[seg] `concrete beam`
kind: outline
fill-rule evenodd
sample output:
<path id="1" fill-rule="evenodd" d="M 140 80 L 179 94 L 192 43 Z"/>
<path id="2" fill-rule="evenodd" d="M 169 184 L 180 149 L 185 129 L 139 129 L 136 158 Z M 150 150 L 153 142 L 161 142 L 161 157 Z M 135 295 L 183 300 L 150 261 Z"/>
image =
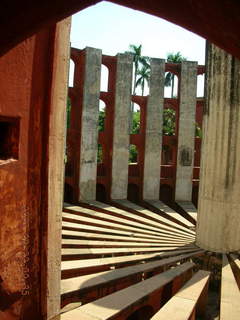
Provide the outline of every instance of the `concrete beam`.
<path id="1" fill-rule="evenodd" d="M 111 197 L 113 199 L 125 199 L 127 198 L 129 154 L 129 128 L 131 99 L 132 77 L 132 56 L 124 54 L 117 54 L 117 67 L 115 91 L 114 120 L 113 138 L 112 161 L 112 174 Z"/>
<path id="2" fill-rule="evenodd" d="M 99 106 L 100 84 L 102 55 L 101 50 L 87 47 L 85 50 L 85 62 L 84 79 L 83 90 L 82 107 L 81 130 L 81 142 L 79 178 L 79 200 L 95 200 L 96 196 L 97 163 L 98 141 L 98 128 Z"/>
<path id="3" fill-rule="evenodd" d="M 193 62 L 183 61 L 181 67 L 180 94 L 179 121 L 178 148 L 177 163 L 176 184 L 175 197 L 176 201 L 191 201 L 192 197 L 192 181 L 193 171 L 194 153 L 195 131 L 196 103 L 197 77 L 197 63 Z"/>
<path id="4" fill-rule="evenodd" d="M 150 84 L 149 88 L 150 90 L 148 98 L 146 114 L 145 148 L 144 161 L 143 193 L 143 199 L 150 200 L 159 199 L 160 179 L 161 152 L 162 150 L 162 135 L 163 115 L 164 93 L 165 67 L 165 61 L 160 59 L 151 59 L 151 69 Z"/>

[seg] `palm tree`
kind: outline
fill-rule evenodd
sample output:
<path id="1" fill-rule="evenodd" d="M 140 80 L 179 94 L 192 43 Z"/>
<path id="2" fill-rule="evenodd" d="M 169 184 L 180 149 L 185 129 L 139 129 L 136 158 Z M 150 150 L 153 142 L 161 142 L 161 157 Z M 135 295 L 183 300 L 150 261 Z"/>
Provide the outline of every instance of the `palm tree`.
<path id="1" fill-rule="evenodd" d="M 183 58 L 182 54 L 179 52 L 175 53 L 168 53 L 167 56 L 167 62 L 174 63 L 182 63 L 180 62 L 185 61 L 187 60 L 184 56 Z M 170 85 L 171 87 L 171 96 L 173 99 L 174 91 L 174 81 L 175 75 L 173 73 L 169 72 L 166 74 L 165 81 L 165 86 L 169 87 Z"/>
<path id="2" fill-rule="evenodd" d="M 149 58 L 147 57 L 142 56 L 142 45 L 136 45 L 130 44 L 129 47 L 129 51 L 124 52 L 133 55 L 134 71 L 134 76 L 133 91 L 133 95 L 136 95 L 136 91 L 137 85 L 136 86 L 137 81 L 137 77 L 139 70 L 140 66 L 146 66 L 150 67 L 149 60 Z M 129 128 L 129 132 L 133 131 L 132 130 L 132 123 L 134 108 L 134 104 L 132 101 L 131 105 L 130 116 L 131 119 Z"/>
<path id="3" fill-rule="evenodd" d="M 144 94 L 145 83 L 147 83 L 149 87 L 150 73 L 150 67 L 148 65 L 144 65 L 140 68 L 142 69 L 137 70 L 137 76 L 139 76 L 136 82 L 136 89 L 139 85 L 141 87 L 142 93 L 142 97 Z"/>
<path id="4" fill-rule="evenodd" d="M 137 46 L 137 45 L 130 44 L 129 47 L 129 51 L 126 51 L 126 53 L 129 53 L 133 55 L 134 71 L 134 78 L 133 91 L 133 95 L 136 95 L 136 91 L 137 85 L 136 86 L 137 80 L 137 75 L 139 71 L 140 65 L 150 67 L 149 62 L 149 58 L 144 56 L 142 56 L 142 45 Z"/>

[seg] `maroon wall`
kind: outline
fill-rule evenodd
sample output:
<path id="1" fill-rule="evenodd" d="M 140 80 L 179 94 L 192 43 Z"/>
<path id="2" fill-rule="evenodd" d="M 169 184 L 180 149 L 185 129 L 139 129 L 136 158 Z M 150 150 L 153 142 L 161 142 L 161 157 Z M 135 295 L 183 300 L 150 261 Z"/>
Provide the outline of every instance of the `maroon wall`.
<path id="1" fill-rule="evenodd" d="M 240 58 L 240 49 L 239 45 L 240 41 L 240 18 L 239 14 L 240 10 L 240 2 L 235 0 L 200 0 L 184 0 L 180 1 L 176 0 L 169 1 L 163 0 L 155 0 L 151 1 L 141 0 L 113 0 L 112 2 L 155 15 L 180 25 L 206 38 L 220 47 L 239 58 Z M 48 0 L 35 1 L 21 0 L 13 0 L 8 2 L 4 1 L 0 3 L 0 54 L 2 54 L 21 41 L 33 34 L 44 26 L 54 23 L 74 13 L 100 1 L 94 0 L 60 0 L 52 2 Z"/>
<path id="2" fill-rule="evenodd" d="M 0 160 L 0 213 L 1 219 L 0 240 L 0 320 L 23 319 L 40 319 L 40 307 L 41 291 L 40 287 L 41 245 L 41 240 L 44 223 L 41 209 L 45 204 L 45 195 L 41 187 L 46 182 L 47 158 L 48 125 L 49 105 L 48 98 L 51 81 L 52 47 L 52 38 L 55 32 L 55 28 L 42 32 L 20 44 L 0 59 L 0 126 L 7 138 L 9 133 L 7 129 L 17 119 L 20 128 L 19 137 L 15 135 L 15 143 L 18 147 L 17 155 L 13 155 L 14 159 L 7 155 Z"/>

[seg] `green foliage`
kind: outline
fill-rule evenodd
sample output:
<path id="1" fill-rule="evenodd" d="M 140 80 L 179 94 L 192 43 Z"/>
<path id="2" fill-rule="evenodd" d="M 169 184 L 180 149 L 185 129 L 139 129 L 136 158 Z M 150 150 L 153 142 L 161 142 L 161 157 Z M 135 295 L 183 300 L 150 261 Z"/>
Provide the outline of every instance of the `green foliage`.
<path id="1" fill-rule="evenodd" d="M 175 135 L 175 131 L 176 115 L 175 110 L 168 108 L 163 110 L 163 135 L 166 135 L 171 136 Z M 195 137 L 202 138 L 202 131 L 197 122 L 195 125 Z"/>
<path id="2" fill-rule="evenodd" d="M 105 114 L 106 116 L 105 110 L 101 110 L 100 112 L 99 110 L 98 128 L 98 131 L 101 132 L 105 131 L 104 130 Z M 101 144 L 98 144 L 97 163 L 102 163 L 103 161 L 103 152 Z"/>
<path id="3" fill-rule="evenodd" d="M 180 52 L 176 52 L 178 53 L 169 53 L 168 52 L 166 61 L 170 63 L 180 63 L 187 60 Z M 171 97 L 174 98 L 174 85 L 175 75 L 173 73 L 169 72 L 168 72 L 165 77 L 165 85 L 166 87 L 170 87 L 171 85 Z"/>
<path id="4" fill-rule="evenodd" d="M 147 84 L 149 82 L 150 70 L 150 58 L 145 56 L 142 56 L 142 45 L 136 45 L 130 44 L 129 46 L 129 50 L 124 53 L 128 53 L 133 55 L 134 73 L 133 96 L 134 95 L 136 94 L 136 87 L 141 86 L 142 91 L 142 95 L 143 95 L 145 83 L 147 80 Z"/>
<path id="5" fill-rule="evenodd" d="M 177 53 L 173 53 L 173 52 L 167 54 L 167 62 L 175 63 L 179 63 L 183 61 L 186 61 L 187 59 L 186 57 L 182 56 L 182 54 L 178 51 Z"/>
<path id="6" fill-rule="evenodd" d="M 168 72 L 165 76 L 165 83 L 164 83 L 166 87 L 170 87 L 172 83 L 172 79 L 174 75 L 170 72 Z"/>
<path id="7" fill-rule="evenodd" d="M 98 130 L 99 132 L 103 132 L 104 130 L 104 126 L 105 114 L 105 110 L 101 110 L 103 111 L 99 111 L 99 115 L 98 126 Z"/>
<path id="8" fill-rule="evenodd" d="M 140 131 L 140 112 L 138 111 L 134 112 L 133 113 L 133 121 L 131 134 L 138 134 Z M 137 151 L 136 146 L 132 145 L 131 145 L 129 149 L 130 151 L 130 155 L 129 162 L 132 163 L 137 162 Z M 99 132 L 105 131 L 104 130 L 104 124 L 105 114 L 105 110 L 99 112 L 98 128 Z M 98 149 L 97 162 L 100 163 L 103 161 L 103 154 L 102 147 L 99 143 L 98 145 Z"/>
<path id="9" fill-rule="evenodd" d="M 150 75 L 150 67 L 148 66 L 143 65 L 137 72 L 138 79 L 137 79 L 136 83 L 136 87 L 140 86 L 141 87 L 142 95 L 143 97 L 144 93 L 145 84 L 146 82 L 149 87 Z"/>
<path id="10" fill-rule="evenodd" d="M 202 130 L 198 124 L 197 122 L 195 125 L 195 136 L 199 138 L 202 138 Z"/>
<path id="11" fill-rule="evenodd" d="M 129 163 L 137 163 L 138 159 L 137 158 L 138 154 L 137 149 L 135 145 L 130 145 L 129 148 Z"/>
<path id="12" fill-rule="evenodd" d="M 167 135 L 170 136 L 175 135 L 175 129 L 176 117 L 176 113 L 174 109 L 173 109 L 168 108 L 163 110 L 163 135 Z"/>
<path id="13" fill-rule="evenodd" d="M 163 135 L 171 136 L 175 135 L 175 133 L 176 113 L 174 109 L 168 108 L 163 110 Z M 131 134 L 139 134 L 140 132 L 140 112 L 138 111 L 134 111 L 133 114 L 133 118 Z M 137 161 L 137 149 L 135 145 L 130 145 L 129 150 L 129 163 L 136 163 Z M 99 114 L 99 119 L 98 126 L 99 132 L 100 132 L 104 131 L 104 127 L 105 111 L 100 111 Z M 99 143 L 98 146 L 98 151 L 97 160 L 100 164 L 103 160 L 103 154 L 102 147 Z M 196 137 L 202 138 L 202 133 L 201 129 L 197 123 L 196 124 L 196 132 L 195 130 Z"/>
<path id="14" fill-rule="evenodd" d="M 132 118 L 133 120 L 131 134 L 138 134 L 140 131 L 140 113 L 138 110 L 137 112 L 133 112 L 133 118 Z"/>

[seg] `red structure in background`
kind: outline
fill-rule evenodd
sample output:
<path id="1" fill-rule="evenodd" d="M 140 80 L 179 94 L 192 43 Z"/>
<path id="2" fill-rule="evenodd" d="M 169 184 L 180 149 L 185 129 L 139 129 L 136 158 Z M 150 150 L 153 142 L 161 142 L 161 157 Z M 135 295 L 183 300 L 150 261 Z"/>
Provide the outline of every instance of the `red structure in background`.
<path id="1" fill-rule="evenodd" d="M 69 97 L 71 101 L 71 110 L 70 125 L 67 132 L 67 153 L 68 161 L 66 166 L 65 189 L 65 200 L 74 202 L 78 202 L 79 186 L 78 188 L 81 132 L 81 89 L 83 85 L 82 75 L 84 71 L 83 58 L 83 51 L 78 49 L 72 48 L 71 53 L 71 58 L 75 64 L 74 81 L 74 86 L 69 88 Z M 106 66 L 109 72 L 107 92 L 100 92 L 100 99 L 106 104 L 105 113 L 104 131 L 99 133 L 98 142 L 102 147 L 103 158 L 101 163 L 98 163 L 97 172 L 97 200 L 104 201 L 110 200 L 112 155 L 113 138 L 115 86 L 117 57 L 102 55 L 102 64 Z M 175 110 L 175 135 L 171 136 L 163 135 L 161 171 L 160 184 L 160 199 L 167 203 L 174 202 L 174 194 L 176 179 L 176 173 L 178 138 L 179 114 L 180 100 L 179 95 L 175 98 L 164 98 L 164 109 L 171 109 Z M 130 144 L 135 145 L 138 152 L 138 159 L 137 163 L 129 164 L 128 181 L 128 199 L 137 202 L 142 200 L 144 163 L 145 141 L 146 109 L 148 96 L 144 96 L 132 95 L 132 102 L 138 104 L 140 108 L 140 129 L 139 134 L 130 134 Z M 197 205 L 199 178 L 201 139 L 195 138 L 195 149 L 193 179 L 193 203 Z M 179 92 L 181 77 L 181 64 L 165 63 L 165 72 L 170 72 L 178 77 L 178 94 Z M 202 124 L 202 117 L 204 98 L 198 98 L 196 106 L 196 122 L 201 129 Z M 201 75 L 205 73 L 205 66 L 198 66 L 197 74 Z"/>

